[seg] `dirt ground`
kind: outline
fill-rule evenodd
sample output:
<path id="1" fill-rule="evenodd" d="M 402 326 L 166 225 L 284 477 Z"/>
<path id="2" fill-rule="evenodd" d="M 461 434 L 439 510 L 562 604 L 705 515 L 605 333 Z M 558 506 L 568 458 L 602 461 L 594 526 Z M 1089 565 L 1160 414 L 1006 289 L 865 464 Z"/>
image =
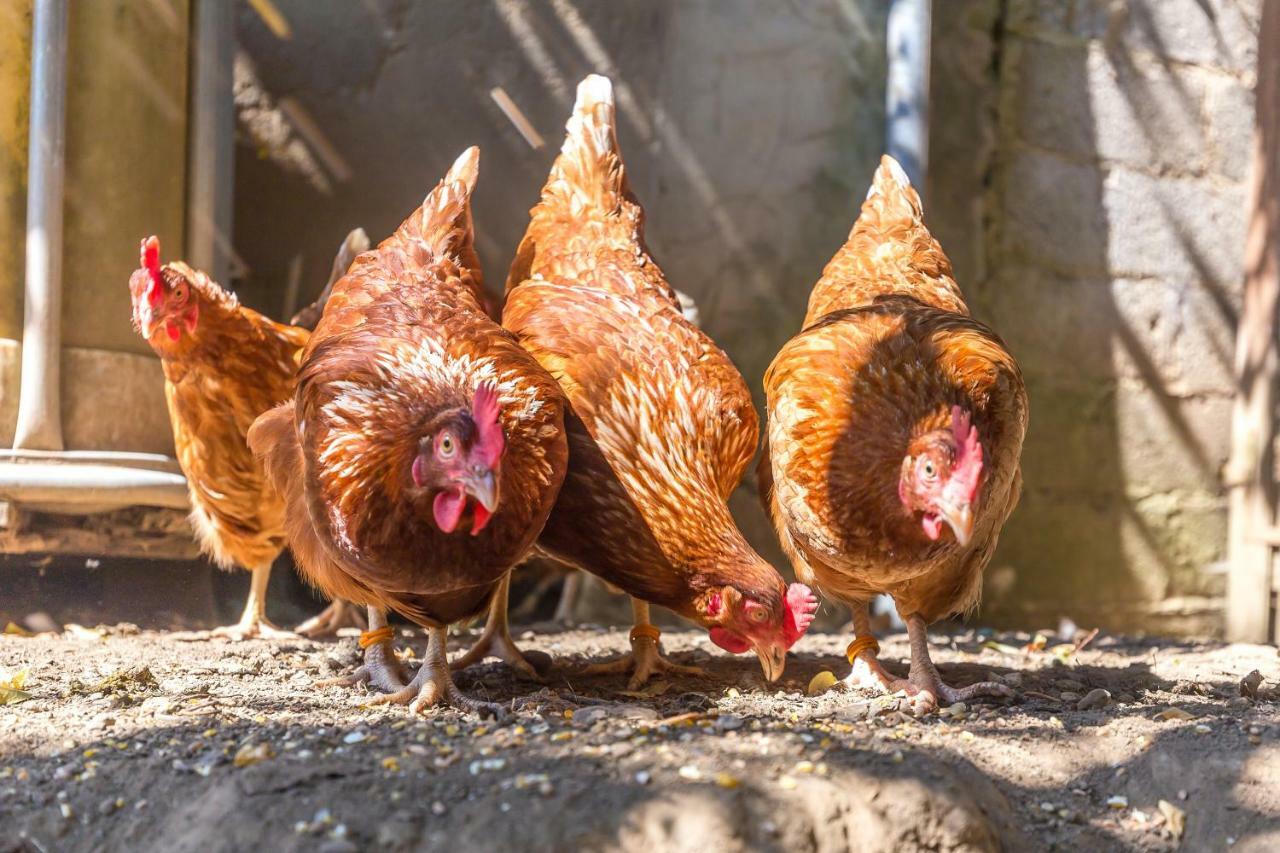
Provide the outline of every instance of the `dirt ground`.
<path id="1" fill-rule="evenodd" d="M 1099 637 L 1073 657 L 1050 635 L 1039 650 L 1031 635 L 964 633 L 935 636 L 943 676 L 960 685 L 996 674 L 1018 692 L 1009 704 L 969 706 L 915 720 L 898 709 L 897 699 L 838 689 L 809 697 L 808 684 L 823 669 L 843 676 L 845 634 L 810 635 L 799 645 L 780 684 L 765 685 L 755 659 L 714 653 L 703 633 L 667 632 L 663 642 L 675 659 L 706 666 L 710 677 L 660 682 L 643 696 L 627 696 L 621 678 L 572 676 L 570 665 L 624 650 L 626 630 L 519 631 L 524 646 L 548 651 L 562 663 L 545 685 L 517 680 L 497 661 L 461 674 L 460 686 L 514 708 L 500 724 L 441 709 L 417 717 L 398 707 L 366 707 L 350 688 L 312 686 L 317 679 L 347 672 L 358 660 L 354 640 L 228 643 L 121 626 L 30 637 L 0 636 L 0 672 L 28 671 L 25 702 L 0 706 L 0 851 L 371 850 L 996 850 L 1280 850 L 1280 659 L 1273 647 Z M 896 662 L 906 655 L 905 636 L 884 642 L 884 658 Z M 1255 669 L 1264 677 L 1256 697 L 1242 694 L 1239 681 Z M 401 640 L 422 654 L 422 637 L 406 629 Z"/>

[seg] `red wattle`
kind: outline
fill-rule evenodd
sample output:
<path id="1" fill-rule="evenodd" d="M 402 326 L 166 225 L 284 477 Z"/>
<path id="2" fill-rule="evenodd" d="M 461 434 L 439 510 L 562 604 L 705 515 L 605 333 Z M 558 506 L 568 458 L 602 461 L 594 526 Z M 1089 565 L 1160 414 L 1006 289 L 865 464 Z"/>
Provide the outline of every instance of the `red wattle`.
<path id="1" fill-rule="evenodd" d="M 433 515 L 436 523 L 442 532 L 451 533 L 456 529 L 465 508 L 466 501 L 465 494 L 460 490 L 443 491 L 437 494 L 433 502 Z"/>
<path id="2" fill-rule="evenodd" d="M 740 654 L 751 649 L 751 645 L 749 641 L 737 634 L 721 627 L 714 627 L 709 630 L 709 637 L 715 645 L 733 654 Z"/>
<path id="3" fill-rule="evenodd" d="M 471 529 L 471 535 L 474 536 L 479 534 L 489 521 L 492 515 L 483 505 L 477 502 L 473 509 L 473 521 Z"/>

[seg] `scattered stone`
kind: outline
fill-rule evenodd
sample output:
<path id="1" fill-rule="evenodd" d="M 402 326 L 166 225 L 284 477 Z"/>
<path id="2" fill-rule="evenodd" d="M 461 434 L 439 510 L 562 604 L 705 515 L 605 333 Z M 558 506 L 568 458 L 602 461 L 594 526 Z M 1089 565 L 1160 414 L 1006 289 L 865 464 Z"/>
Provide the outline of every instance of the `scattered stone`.
<path id="1" fill-rule="evenodd" d="M 1184 810 L 1166 800 L 1160 799 L 1158 803 L 1158 807 L 1166 822 L 1167 827 L 1175 839 L 1181 839 L 1185 831 L 1186 815 Z M 1186 792 L 1178 792 L 1181 794 Z"/>
<path id="2" fill-rule="evenodd" d="M 1118 810 L 1127 809 L 1129 805 L 1127 797 L 1122 795 L 1113 795 L 1106 800 L 1106 805 L 1110 808 Z"/>
<path id="3" fill-rule="evenodd" d="M 715 727 L 721 731 L 733 731 L 739 729 L 744 725 L 745 721 L 742 717 L 736 715 L 729 714 L 718 716 L 715 722 Z"/>
<path id="4" fill-rule="evenodd" d="M 647 785 L 651 780 L 652 776 L 650 772 L 646 770 L 636 771 L 634 778 L 635 782 L 640 785 Z"/>
<path id="5" fill-rule="evenodd" d="M 275 753 L 270 744 L 263 742 L 257 743 L 247 743 L 238 750 L 233 760 L 234 766 L 238 768 L 246 767 L 275 757 Z M 202 775 L 209 775 L 207 771 Z"/>
<path id="6" fill-rule="evenodd" d="M 1087 693 L 1077 704 L 1077 709 L 1083 711 L 1103 708 L 1111 703 L 1112 697 L 1108 690 L 1101 688 L 1095 688 Z"/>
<path id="7" fill-rule="evenodd" d="M 1174 707 L 1170 707 L 1161 711 L 1155 715 L 1154 719 L 1158 721 L 1169 721 L 1173 720 L 1182 721 L 1194 719 L 1194 715 L 1180 708 Z"/>

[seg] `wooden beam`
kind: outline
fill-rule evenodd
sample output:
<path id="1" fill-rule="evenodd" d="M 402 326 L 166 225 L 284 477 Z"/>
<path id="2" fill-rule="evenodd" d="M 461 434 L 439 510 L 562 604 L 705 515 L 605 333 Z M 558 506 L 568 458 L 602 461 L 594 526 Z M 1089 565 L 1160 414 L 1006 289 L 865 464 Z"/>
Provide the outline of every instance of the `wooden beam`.
<path id="1" fill-rule="evenodd" d="M 1275 523 L 1276 491 L 1273 472 L 1275 425 L 1276 382 L 1280 376 L 1277 337 L 1280 302 L 1280 0 L 1265 0 L 1260 23 L 1256 96 L 1256 124 L 1246 246 L 1243 308 L 1238 329 L 1235 363 L 1236 396 L 1233 410 L 1231 459 L 1228 465 L 1229 509 L 1228 551 L 1230 566 L 1227 597 L 1226 630 L 1229 640 L 1266 643 L 1271 637 L 1272 547 L 1266 535 Z"/>

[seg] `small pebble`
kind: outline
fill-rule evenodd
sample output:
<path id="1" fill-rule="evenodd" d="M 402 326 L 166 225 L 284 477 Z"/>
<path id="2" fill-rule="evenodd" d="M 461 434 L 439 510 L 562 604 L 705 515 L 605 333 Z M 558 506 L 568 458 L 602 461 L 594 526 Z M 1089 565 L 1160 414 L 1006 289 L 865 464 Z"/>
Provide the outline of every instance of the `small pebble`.
<path id="1" fill-rule="evenodd" d="M 1082 711 L 1103 708 L 1110 704 L 1112 699 L 1110 692 L 1102 688 L 1095 688 L 1083 696 L 1076 705 L 1077 709 Z"/>
<path id="2" fill-rule="evenodd" d="M 1120 795 L 1113 795 L 1106 800 L 1106 805 L 1110 808 L 1120 810 L 1128 808 L 1129 803 L 1127 797 Z"/>
<path id="3" fill-rule="evenodd" d="M 642 785 L 647 785 L 651 780 L 651 773 L 646 770 L 636 771 L 634 778 L 636 783 Z"/>

